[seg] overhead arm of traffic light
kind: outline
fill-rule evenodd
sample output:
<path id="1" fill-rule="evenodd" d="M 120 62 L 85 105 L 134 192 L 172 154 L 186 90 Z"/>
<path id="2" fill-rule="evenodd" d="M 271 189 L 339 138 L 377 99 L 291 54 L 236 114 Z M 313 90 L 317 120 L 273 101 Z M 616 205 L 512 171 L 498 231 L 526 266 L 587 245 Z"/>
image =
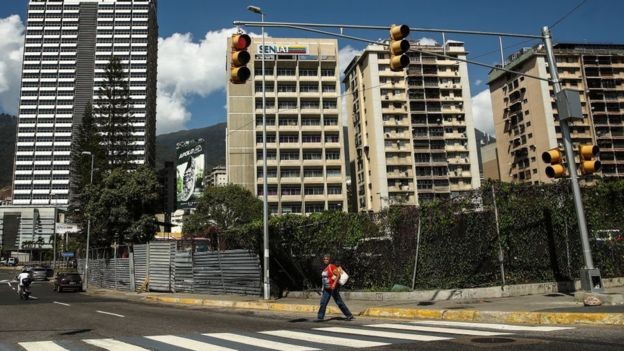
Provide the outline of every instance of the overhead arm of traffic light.
<path id="1" fill-rule="evenodd" d="M 409 65 L 410 60 L 407 54 L 410 48 L 410 44 L 408 40 L 404 39 L 409 35 L 411 29 L 406 25 L 392 25 L 390 31 L 389 51 L 390 55 L 390 67 L 392 71 L 400 71 Z"/>
<path id="2" fill-rule="evenodd" d="M 554 148 L 547 151 L 542 154 L 542 160 L 550 165 L 545 168 L 546 175 L 550 178 L 559 178 L 564 177 L 566 173 L 566 169 L 563 163 L 563 156 L 561 151 L 557 148 Z"/>
<path id="3" fill-rule="evenodd" d="M 591 174 L 600 170 L 601 168 L 601 161 L 593 158 L 597 156 L 600 151 L 599 146 L 590 144 L 588 145 L 579 145 L 578 149 L 581 173 L 584 175 Z"/>
<path id="4" fill-rule="evenodd" d="M 231 40 L 232 44 L 231 63 L 230 81 L 235 84 L 243 84 L 251 77 L 251 73 L 248 67 L 246 66 L 249 62 L 251 58 L 247 49 L 251 44 L 251 38 L 246 34 L 233 34 Z"/>

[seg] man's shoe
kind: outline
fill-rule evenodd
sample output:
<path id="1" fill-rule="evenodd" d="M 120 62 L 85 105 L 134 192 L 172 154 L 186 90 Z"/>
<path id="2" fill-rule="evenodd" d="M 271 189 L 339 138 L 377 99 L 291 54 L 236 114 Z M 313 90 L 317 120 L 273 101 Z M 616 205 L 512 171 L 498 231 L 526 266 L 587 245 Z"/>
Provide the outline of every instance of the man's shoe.
<path id="1" fill-rule="evenodd" d="M 351 321 L 355 319 L 353 315 L 346 317 L 346 321 Z"/>

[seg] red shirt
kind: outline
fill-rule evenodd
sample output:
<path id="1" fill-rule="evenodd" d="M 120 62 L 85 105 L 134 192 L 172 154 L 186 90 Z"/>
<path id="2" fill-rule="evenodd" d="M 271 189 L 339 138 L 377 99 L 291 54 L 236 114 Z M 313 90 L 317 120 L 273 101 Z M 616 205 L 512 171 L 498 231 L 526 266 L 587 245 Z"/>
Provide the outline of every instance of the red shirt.
<path id="1" fill-rule="evenodd" d="M 334 289 L 337 283 L 337 278 L 334 274 L 334 271 L 337 267 L 333 264 L 329 264 L 324 270 L 322 274 L 323 284 L 324 287 L 328 285 L 329 289 Z"/>

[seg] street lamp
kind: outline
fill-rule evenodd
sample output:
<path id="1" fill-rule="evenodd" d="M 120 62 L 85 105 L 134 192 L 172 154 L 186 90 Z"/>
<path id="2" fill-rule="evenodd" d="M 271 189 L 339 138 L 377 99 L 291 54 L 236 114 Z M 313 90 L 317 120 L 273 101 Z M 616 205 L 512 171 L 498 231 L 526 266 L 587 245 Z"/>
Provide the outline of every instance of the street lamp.
<path id="1" fill-rule="evenodd" d="M 264 25 L 261 28 L 262 41 L 260 53 L 261 55 L 262 77 L 262 113 L 263 129 L 262 133 L 263 147 L 263 231 L 264 263 L 264 299 L 268 300 L 270 296 L 269 265 L 269 248 L 268 225 L 268 196 L 267 173 L 267 159 L 266 136 L 266 86 L 265 63 L 265 40 Z M 261 22 L 264 24 L 264 13 L 259 6 L 248 6 L 247 8 L 250 12 L 261 15 Z"/>
<path id="2" fill-rule="evenodd" d="M 88 272 L 89 252 L 89 248 L 91 219 L 88 213 L 87 215 L 88 217 L 87 227 L 87 231 L 86 252 L 84 272 L 84 290 L 88 289 Z M 91 159 L 90 178 L 90 184 L 94 183 L 93 182 L 94 159 L 94 153 L 87 151 L 83 151 L 80 155 L 90 155 Z"/>

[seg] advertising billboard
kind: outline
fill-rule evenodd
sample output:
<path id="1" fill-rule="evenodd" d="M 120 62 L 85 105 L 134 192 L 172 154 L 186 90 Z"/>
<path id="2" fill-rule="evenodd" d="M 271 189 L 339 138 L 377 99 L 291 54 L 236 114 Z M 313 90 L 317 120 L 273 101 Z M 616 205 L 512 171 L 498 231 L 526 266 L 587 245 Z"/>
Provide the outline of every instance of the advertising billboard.
<path id="1" fill-rule="evenodd" d="M 176 153 L 177 157 L 176 168 L 176 183 L 177 205 L 177 209 L 184 209 L 195 208 L 199 197 L 202 193 L 204 188 L 203 182 L 204 178 L 205 156 L 206 145 L 204 139 L 195 139 L 193 140 L 184 141 L 176 143 Z"/>

